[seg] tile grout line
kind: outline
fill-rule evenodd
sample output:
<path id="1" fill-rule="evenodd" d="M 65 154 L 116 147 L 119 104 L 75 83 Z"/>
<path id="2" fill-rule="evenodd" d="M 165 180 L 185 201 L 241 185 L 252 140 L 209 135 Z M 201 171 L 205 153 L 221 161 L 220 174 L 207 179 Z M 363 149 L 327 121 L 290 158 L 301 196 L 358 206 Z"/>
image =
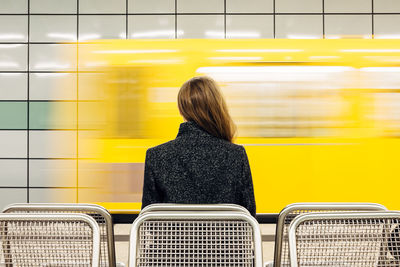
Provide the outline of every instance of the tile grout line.
<path id="1" fill-rule="evenodd" d="M 276 5 L 275 1 L 277 0 L 273 0 L 273 38 L 276 39 Z"/>
<path id="2" fill-rule="evenodd" d="M 126 0 L 126 26 L 125 24 L 126 30 L 126 38 L 124 39 L 129 39 L 128 36 L 128 12 L 129 14 L 128 10 L 128 6 L 129 6 L 128 0 Z"/>
<path id="3" fill-rule="evenodd" d="M 76 12 L 77 20 L 77 31 L 76 35 L 77 45 L 76 49 L 77 53 L 76 60 L 76 109 L 76 203 L 79 203 L 79 176 L 78 178 L 79 170 L 78 172 L 79 164 L 79 156 L 78 151 L 79 147 L 79 143 L 78 138 L 79 140 L 79 106 L 79 0 L 77 0 L 77 8 Z"/>
<path id="4" fill-rule="evenodd" d="M 29 161 L 30 153 L 30 128 L 30 76 L 30 59 L 29 61 L 30 55 L 30 0 L 28 0 L 28 32 L 27 59 L 27 111 L 27 203 L 30 203 L 30 174 L 29 176 L 30 170 L 30 159 Z"/>
<path id="5" fill-rule="evenodd" d="M 227 37 L 227 32 L 226 28 L 227 30 L 226 19 L 226 15 L 227 17 L 226 12 L 226 0 L 224 0 L 224 39 L 228 38 Z"/>
<path id="6" fill-rule="evenodd" d="M 240 15 L 294 15 L 322 15 L 322 12 L 275 12 L 277 13 L 271 12 L 226 12 L 227 15 L 233 15 L 231 16 Z M 175 15 L 175 12 L 167 13 L 127 13 L 114 13 L 113 14 L 107 13 L 83 13 L 79 15 L 86 16 L 121 16 L 132 15 L 139 16 L 158 15 L 162 16 Z M 344 12 L 325 12 L 326 15 L 373 15 L 400 15 L 400 12 Z M 224 12 L 203 12 L 199 13 L 191 12 L 183 12 L 178 14 L 181 15 L 224 15 Z M 30 16 L 73 16 L 76 14 L 68 13 L 56 13 L 58 14 L 50 13 L 37 13 L 35 14 L 30 14 Z M 6 13 L 1 13 L 0 16 L 25 16 L 28 14 Z M 57 43 L 63 43 L 62 41 Z M 25 43 L 23 42 L 17 42 L 20 43 Z"/>
<path id="7" fill-rule="evenodd" d="M 372 28 L 371 30 L 372 34 L 371 38 L 373 39 L 375 38 L 374 35 L 374 0 L 371 0 L 372 16 L 371 14 L 372 20 Z"/>
<path id="8" fill-rule="evenodd" d="M 321 39 L 325 39 L 325 34 L 326 36 L 325 31 L 325 0 L 322 0 L 322 28 L 323 38 Z"/>
<path id="9" fill-rule="evenodd" d="M 174 1 L 175 5 L 175 13 L 174 11 L 175 18 L 175 39 L 179 38 L 178 37 L 177 32 L 177 16 L 178 18 L 177 13 L 177 0 Z"/>

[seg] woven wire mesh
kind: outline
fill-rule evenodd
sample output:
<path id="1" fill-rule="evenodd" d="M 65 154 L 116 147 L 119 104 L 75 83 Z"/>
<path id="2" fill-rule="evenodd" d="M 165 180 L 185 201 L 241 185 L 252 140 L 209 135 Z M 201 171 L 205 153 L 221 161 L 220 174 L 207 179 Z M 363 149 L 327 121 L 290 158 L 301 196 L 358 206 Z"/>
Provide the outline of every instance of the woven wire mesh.
<path id="1" fill-rule="evenodd" d="M 308 213 L 313 213 L 318 212 L 322 213 L 343 212 L 350 212 L 353 210 L 343 210 L 323 209 L 298 209 L 292 211 L 285 216 L 284 221 L 282 240 L 281 259 L 281 267 L 285 266 L 286 267 L 290 266 L 289 252 L 288 235 L 288 229 L 290 224 L 294 218 L 301 214 Z"/>
<path id="2" fill-rule="evenodd" d="M 106 221 L 103 215 L 96 212 L 92 212 L 87 210 L 81 210 L 77 209 L 75 210 L 67 209 L 69 210 L 55 209 L 54 210 L 48 209 L 35 209 L 31 207 L 25 210 L 20 208 L 13 210 L 12 208 L 10 212 L 17 213 L 36 213 L 34 214 L 41 213 L 77 213 L 86 214 L 90 216 L 98 223 L 100 232 L 100 266 L 110 266 L 109 261 L 108 245 L 108 241 L 107 228 Z"/>
<path id="3" fill-rule="evenodd" d="M 144 267 L 171 266 L 208 266 L 233 267 L 237 266 L 246 267 L 254 266 L 254 244 L 252 226 L 248 222 L 235 220 L 229 221 L 177 221 L 173 220 L 157 221 L 148 220 L 142 223 L 139 228 L 139 239 L 137 249 L 137 257 L 136 266 Z"/>
<path id="4" fill-rule="evenodd" d="M 93 231 L 91 227 L 87 222 L 81 221 L 43 220 L 38 221 L 34 220 L 8 220 L 0 220 L 0 249 L 1 251 L 0 266 L 92 266 L 93 244 Z"/>
<path id="5" fill-rule="evenodd" d="M 344 266 L 349 267 L 396 267 L 400 266 L 400 220 L 397 218 L 388 219 L 370 218 L 364 219 L 323 219 L 307 220 L 299 224 L 296 230 L 296 247 L 299 266 L 335 266 L 340 267 Z"/>

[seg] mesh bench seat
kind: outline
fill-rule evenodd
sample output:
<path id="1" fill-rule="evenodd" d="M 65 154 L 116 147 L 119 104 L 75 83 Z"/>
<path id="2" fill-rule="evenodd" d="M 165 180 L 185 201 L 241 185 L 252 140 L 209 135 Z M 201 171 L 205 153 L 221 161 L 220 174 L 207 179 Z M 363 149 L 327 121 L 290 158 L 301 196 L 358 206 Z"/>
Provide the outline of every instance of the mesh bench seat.
<path id="1" fill-rule="evenodd" d="M 223 211 L 155 211 L 145 213 L 137 218 L 131 228 L 129 258 L 129 266 L 141 267 L 148 266 L 158 267 L 165 266 L 188 266 L 253 267 L 262 267 L 262 251 L 260 230 L 257 221 L 251 216 L 243 212 Z"/>
<path id="2" fill-rule="evenodd" d="M 290 261 L 292 267 L 318 266 L 321 267 L 330 266 L 345 267 L 391 267 L 400 266 L 400 212 L 362 212 L 358 213 L 304 214 L 295 218 L 290 225 L 289 232 Z"/>
<path id="3" fill-rule="evenodd" d="M 80 266 L 99 267 L 100 242 L 100 233 L 98 225 L 90 216 L 82 214 L 35 214 L 20 213 L 16 214 L 0 214 L 0 235 L 1 249 L 0 266 Z"/>
<path id="4" fill-rule="evenodd" d="M 95 220 L 99 226 L 101 238 L 100 243 L 101 247 L 100 254 L 100 266 L 107 266 L 114 267 L 116 266 L 115 249 L 112 218 L 108 211 L 99 205 L 91 204 L 62 203 L 58 204 L 50 203 L 42 203 L 38 204 L 32 203 L 28 204 L 24 203 L 17 203 L 7 206 L 3 211 L 3 213 L 35 213 L 33 214 L 42 213 L 76 213 L 87 214 Z"/>

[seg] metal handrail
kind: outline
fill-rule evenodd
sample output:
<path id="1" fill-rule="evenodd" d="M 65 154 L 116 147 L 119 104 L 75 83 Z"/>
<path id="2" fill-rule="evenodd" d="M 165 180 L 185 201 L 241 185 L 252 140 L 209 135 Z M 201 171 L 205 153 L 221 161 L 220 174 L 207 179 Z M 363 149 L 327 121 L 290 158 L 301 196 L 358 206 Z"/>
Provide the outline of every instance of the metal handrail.
<path id="1" fill-rule="evenodd" d="M 232 211 L 243 212 L 250 215 L 249 211 L 245 208 L 239 205 L 233 204 L 180 204 L 160 203 L 152 204 L 147 206 L 142 209 L 139 215 L 142 215 L 147 212 L 162 211 Z"/>

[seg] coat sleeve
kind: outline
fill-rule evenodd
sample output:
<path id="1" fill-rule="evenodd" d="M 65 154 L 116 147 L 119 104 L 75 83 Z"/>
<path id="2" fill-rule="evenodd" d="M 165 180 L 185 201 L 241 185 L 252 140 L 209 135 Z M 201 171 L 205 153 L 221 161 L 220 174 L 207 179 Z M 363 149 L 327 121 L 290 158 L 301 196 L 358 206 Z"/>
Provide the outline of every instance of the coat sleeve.
<path id="1" fill-rule="evenodd" d="M 155 177 L 152 166 L 153 157 L 151 155 L 151 150 L 149 149 L 146 153 L 145 166 L 144 175 L 144 179 L 142 195 L 142 209 L 148 205 L 161 202 L 161 198 L 159 193 L 157 189 Z"/>
<path id="2" fill-rule="evenodd" d="M 242 147 L 243 151 L 243 156 L 242 175 L 241 180 L 242 178 L 242 187 L 240 191 L 241 193 L 241 205 L 247 209 L 251 214 L 254 218 L 256 214 L 256 206 L 254 192 L 252 177 L 249 163 L 246 151 L 245 151 L 244 147 Z"/>

